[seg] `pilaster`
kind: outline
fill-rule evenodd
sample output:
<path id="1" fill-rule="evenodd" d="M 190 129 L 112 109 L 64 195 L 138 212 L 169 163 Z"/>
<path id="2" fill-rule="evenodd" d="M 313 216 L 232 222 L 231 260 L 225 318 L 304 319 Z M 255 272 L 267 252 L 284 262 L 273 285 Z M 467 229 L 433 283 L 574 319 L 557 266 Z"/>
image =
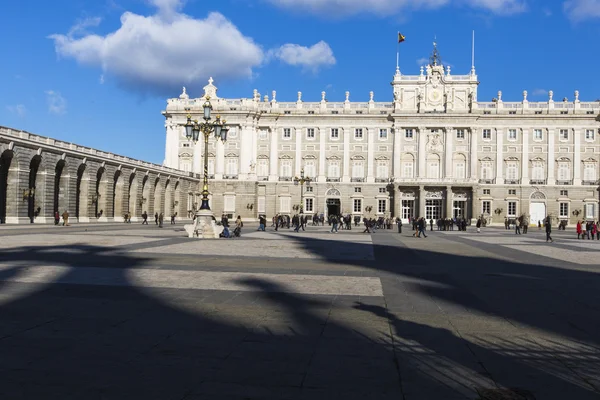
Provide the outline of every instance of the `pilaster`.
<path id="1" fill-rule="evenodd" d="M 418 178 L 426 178 L 427 174 L 426 173 L 426 161 L 427 157 L 426 146 L 426 138 L 425 127 L 418 127 L 418 150 L 417 154 L 418 160 L 418 169 L 417 173 Z"/>
<path id="2" fill-rule="evenodd" d="M 423 185 L 419 185 L 419 207 L 415 217 L 425 217 L 425 215 L 426 193 Z"/>
<path id="3" fill-rule="evenodd" d="M 302 156 L 302 140 L 303 134 L 302 129 L 295 129 L 295 156 L 294 163 L 295 161 L 294 171 L 294 175 L 296 176 L 300 176 Z"/>
<path id="4" fill-rule="evenodd" d="M 548 129 L 548 148 L 546 168 L 547 168 L 547 185 L 555 185 L 555 177 L 554 173 L 555 167 L 555 129 Z"/>
<path id="5" fill-rule="evenodd" d="M 341 131 L 343 131 L 343 155 L 342 166 L 343 170 L 342 175 L 342 182 L 350 182 L 350 137 L 352 133 L 352 128 L 340 128 Z"/>
<path id="6" fill-rule="evenodd" d="M 529 185 L 530 180 L 529 177 L 529 136 L 530 130 L 525 128 L 522 131 L 522 154 L 521 165 L 522 169 L 521 176 L 521 185 Z"/>
<path id="7" fill-rule="evenodd" d="M 320 183 L 326 182 L 326 177 L 325 173 L 326 163 L 325 164 L 326 156 L 326 138 L 329 132 L 327 128 L 319 128 L 319 156 L 318 171 L 318 175 L 317 182 L 322 182 Z"/>
<path id="8" fill-rule="evenodd" d="M 453 200 L 452 195 L 453 197 L 452 191 L 452 187 L 447 185 L 446 190 L 446 218 L 452 218 L 453 216 Z"/>
<path id="9" fill-rule="evenodd" d="M 203 154 L 204 138 L 202 134 L 198 142 L 193 145 L 193 161 L 192 171 L 195 173 L 199 173 L 203 174 Z M 179 168 L 179 166 L 176 167 Z"/>
<path id="10" fill-rule="evenodd" d="M 392 127 L 393 141 L 393 153 L 392 157 L 393 167 L 393 176 L 397 178 L 401 177 L 401 129 L 395 126 Z"/>
<path id="11" fill-rule="evenodd" d="M 478 175 L 477 166 L 478 144 L 478 139 L 477 128 L 471 126 L 470 131 L 471 138 L 470 151 L 470 179 L 476 179 Z"/>
<path id="12" fill-rule="evenodd" d="M 445 130 L 446 139 L 445 142 L 445 161 L 444 176 L 447 178 L 452 178 L 453 174 L 453 164 L 452 166 L 453 158 L 453 136 L 454 132 L 452 127 L 446 127 Z"/>
<path id="13" fill-rule="evenodd" d="M 269 181 L 277 181 L 279 172 L 278 171 L 278 160 L 279 156 L 278 151 L 279 144 L 278 146 L 279 133 L 278 128 L 275 126 L 270 129 L 270 156 Z"/>
<path id="14" fill-rule="evenodd" d="M 374 159 L 375 133 L 375 129 L 371 128 L 367 128 L 367 138 L 368 142 L 367 146 L 367 183 L 371 183 L 375 182 L 374 171 Z"/>
<path id="15" fill-rule="evenodd" d="M 248 176 L 250 172 L 250 166 L 252 158 L 253 153 L 252 146 L 252 127 L 249 123 L 240 127 L 240 139 L 239 168 L 239 180 L 247 180 Z"/>
<path id="16" fill-rule="evenodd" d="M 496 184 L 504 184 L 503 171 L 503 147 L 504 139 L 503 141 L 504 133 L 502 129 L 496 129 Z"/>
<path id="17" fill-rule="evenodd" d="M 581 129 L 573 129 L 574 146 L 573 169 L 573 185 L 581 185 Z"/>

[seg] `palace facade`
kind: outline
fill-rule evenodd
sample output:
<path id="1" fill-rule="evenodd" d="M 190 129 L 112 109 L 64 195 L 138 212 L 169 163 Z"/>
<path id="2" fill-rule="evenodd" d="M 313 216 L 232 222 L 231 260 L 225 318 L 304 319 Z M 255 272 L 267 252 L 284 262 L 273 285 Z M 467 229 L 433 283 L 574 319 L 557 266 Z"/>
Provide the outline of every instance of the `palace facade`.
<path id="1" fill-rule="evenodd" d="M 184 129 L 188 114 L 201 121 L 203 104 L 208 96 L 213 107 L 213 115 L 220 114 L 230 128 L 227 143 L 210 139 L 208 156 L 212 211 L 250 218 L 260 215 L 293 214 L 302 206 L 305 213 L 346 213 L 364 216 L 400 216 L 405 220 L 416 215 L 434 219 L 442 217 L 464 217 L 471 219 L 483 215 L 492 223 L 502 223 L 504 219 L 527 215 L 533 224 L 549 215 L 573 223 L 579 219 L 598 219 L 599 128 L 600 102 L 580 102 L 578 90 L 571 99 L 554 99 L 552 91 L 545 102 L 530 102 L 526 90 L 521 101 L 505 102 L 500 91 L 492 102 L 479 102 L 477 96 L 479 82 L 474 66 L 468 75 L 453 75 L 450 67 L 443 66 L 435 49 L 428 66 L 421 68 L 419 75 L 404 75 L 397 69 L 392 81 L 393 102 L 376 102 L 372 91 L 367 102 L 352 102 L 348 91 L 344 102 L 329 102 L 324 91 L 319 102 L 304 102 L 300 91 L 295 102 L 279 102 L 275 91 L 263 97 L 255 90 L 251 98 L 232 99 L 220 98 L 211 77 L 200 98 L 190 98 L 184 89 L 179 98 L 168 99 L 164 114 L 166 121 L 165 166 L 202 174 L 204 152 L 202 140 L 195 144 L 186 139 Z M 299 186 L 293 181 L 303 174 L 313 181 Z"/>

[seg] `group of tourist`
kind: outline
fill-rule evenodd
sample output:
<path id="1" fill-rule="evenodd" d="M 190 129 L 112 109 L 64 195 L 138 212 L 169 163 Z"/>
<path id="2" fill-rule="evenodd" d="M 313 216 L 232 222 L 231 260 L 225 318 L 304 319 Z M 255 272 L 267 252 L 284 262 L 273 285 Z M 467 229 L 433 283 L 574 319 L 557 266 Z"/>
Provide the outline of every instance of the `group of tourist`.
<path id="1" fill-rule="evenodd" d="M 600 221 L 578 221 L 576 226 L 576 230 L 578 239 L 583 239 L 587 238 L 589 240 L 596 238 L 596 240 L 600 240 Z"/>
<path id="2" fill-rule="evenodd" d="M 240 215 L 238 215 L 236 220 L 235 220 L 233 232 L 230 231 L 230 227 L 229 220 L 227 214 L 223 213 L 221 219 L 221 225 L 223 226 L 223 230 L 218 237 L 222 238 L 226 238 L 241 237 L 241 231 L 243 227 L 243 222 Z"/>

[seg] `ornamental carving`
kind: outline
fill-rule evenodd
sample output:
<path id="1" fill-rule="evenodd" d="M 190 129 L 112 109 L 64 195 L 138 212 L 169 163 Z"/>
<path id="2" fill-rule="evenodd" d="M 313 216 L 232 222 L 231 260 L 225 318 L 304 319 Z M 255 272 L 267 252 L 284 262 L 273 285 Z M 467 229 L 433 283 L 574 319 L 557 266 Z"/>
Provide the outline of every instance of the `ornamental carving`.
<path id="1" fill-rule="evenodd" d="M 468 198 L 467 193 L 463 192 L 454 192 L 453 194 L 453 198 L 456 199 L 466 200 Z"/>
<path id="2" fill-rule="evenodd" d="M 326 196 L 331 197 L 340 197 L 341 195 L 340 191 L 334 188 L 330 188 L 326 193 Z"/>
<path id="3" fill-rule="evenodd" d="M 545 200 L 546 198 L 546 197 L 542 192 L 538 191 L 536 192 L 535 192 L 531 195 L 531 199 L 534 200 Z"/>
<path id="4" fill-rule="evenodd" d="M 443 199 L 443 192 L 441 191 L 428 191 L 426 197 L 426 198 L 433 199 Z"/>
<path id="5" fill-rule="evenodd" d="M 427 150 L 429 152 L 442 152 L 443 150 L 443 141 L 441 135 L 438 133 L 431 133 L 428 135 Z"/>
<path id="6" fill-rule="evenodd" d="M 415 192 L 413 191 L 402 191 L 401 193 L 400 191 L 400 196 L 404 198 L 414 198 L 415 196 Z"/>

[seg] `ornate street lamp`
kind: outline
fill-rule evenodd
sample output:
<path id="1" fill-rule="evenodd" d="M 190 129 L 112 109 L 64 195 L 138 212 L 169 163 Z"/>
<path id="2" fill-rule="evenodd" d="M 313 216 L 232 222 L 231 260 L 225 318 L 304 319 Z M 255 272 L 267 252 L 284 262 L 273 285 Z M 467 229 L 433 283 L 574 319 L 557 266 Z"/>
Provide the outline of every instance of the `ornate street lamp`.
<path id="1" fill-rule="evenodd" d="M 301 187 L 301 197 L 300 214 L 303 214 L 303 209 L 304 205 L 303 198 L 303 187 L 305 183 L 309 185 L 312 180 L 313 179 L 309 177 L 305 177 L 304 173 L 304 169 L 301 169 L 300 173 L 300 177 L 294 177 L 293 181 L 296 186 L 299 184 Z"/>
<path id="2" fill-rule="evenodd" d="M 210 97 L 206 95 L 203 107 L 203 122 L 199 122 L 191 119 L 191 115 L 188 115 L 186 124 L 184 125 L 186 138 L 192 141 L 196 144 L 200 139 L 200 132 L 204 137 L 204 170 L 202 196 L 200 208 L 196 209 L 197 204 L 194 202 L 195 224 L 184 226 L 190 237 L 218 238 L 221 231 L 215 226 L 214 217 L 209 205 L 208 166 L 208 148 L 210 135 L 214 133 L 215 140 L 220 140 L 224 143 L 227 139 L 228 127 L 225 125 L 227 121 L 221 119 L 218 114 L 213 122 L 211 112 L 213 108 L 210 102 Z"/>
<path id="3" fill-rule="evenodd" d="M 206 100 L 203 106 L 203 116 L 204 122 L 192 121 L 191 115 L 187 115 L 187 122 L 185 125 L 186 138 L 193 141 L 195 145 L 200 137 L 200 131 L 204 136 L 204 171 L 202 197 L 202 201 L 200 209 L 210 211 L 209 203 L 208 176 L 208 146 L 210 134 L 214 132 L 215 139 L 224 142 L 227 140 L 227 134 L 229 130 L 225 124 L 226 120 L 221 120 L 219 115 L 217 115 L 215 121 L 211 123 L 211 115 L 212 107 L 209 96 L 206 96 Z"/>

